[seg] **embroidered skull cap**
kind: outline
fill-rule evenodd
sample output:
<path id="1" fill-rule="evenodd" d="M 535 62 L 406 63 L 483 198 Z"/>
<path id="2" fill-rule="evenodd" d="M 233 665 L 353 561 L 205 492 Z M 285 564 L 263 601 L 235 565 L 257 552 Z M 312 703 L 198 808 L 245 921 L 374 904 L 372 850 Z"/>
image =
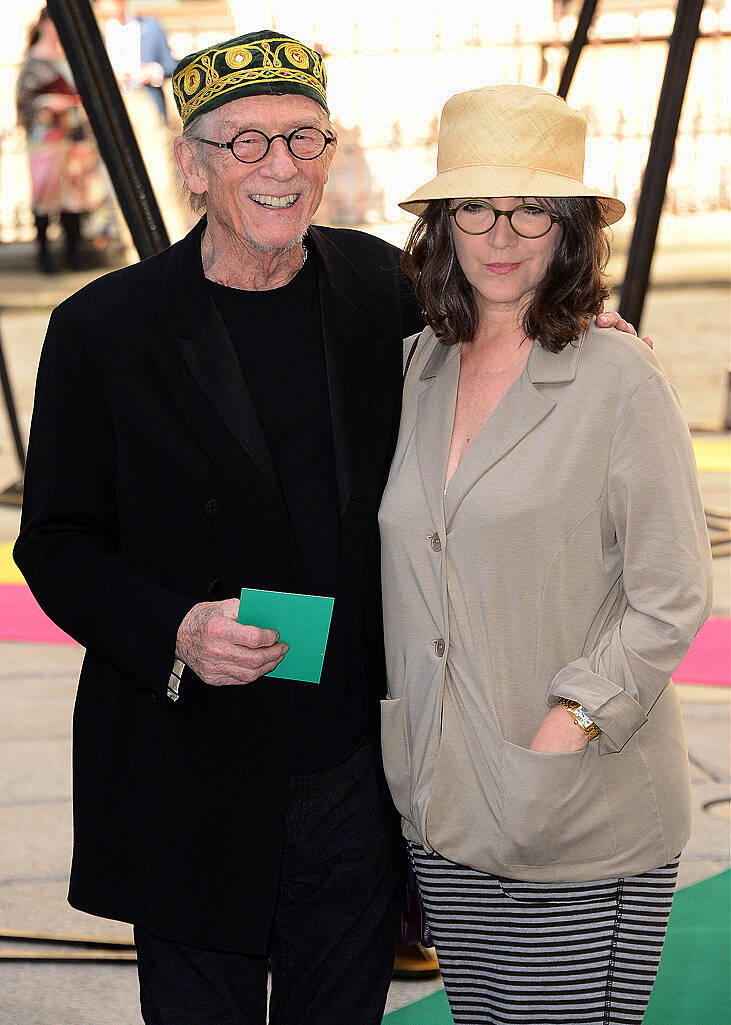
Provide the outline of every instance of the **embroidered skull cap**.
<path id="1" fill-rule="evenodd" d="M 295 39 L 272 30 L 263 30 L 242 35 L 216 44 L 180 59 L 171 78 L 175 102 L 184 127 L 194 118 L 240 97 L 265 94 L 274 95 L 292 94 L 305 96 L 315 101 L 329 114 L 326 97 L 326 72 L 321 54 Z"/>

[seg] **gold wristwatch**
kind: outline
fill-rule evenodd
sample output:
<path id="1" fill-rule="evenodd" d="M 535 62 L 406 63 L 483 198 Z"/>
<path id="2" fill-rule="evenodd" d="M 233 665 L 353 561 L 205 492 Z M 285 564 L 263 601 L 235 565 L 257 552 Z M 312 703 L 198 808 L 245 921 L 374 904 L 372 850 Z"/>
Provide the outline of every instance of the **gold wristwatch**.
<path id="1" fill-rule="evenodd" d="M 601 732 L 599 728 L 587 714 L 583 706 L 577 702 L 566 698 L 559 698 L 557 704 L 561 705 L 567 708 L 577 726 L 579 726 L 587 736 L 590 741 L 598 737 Z"/>

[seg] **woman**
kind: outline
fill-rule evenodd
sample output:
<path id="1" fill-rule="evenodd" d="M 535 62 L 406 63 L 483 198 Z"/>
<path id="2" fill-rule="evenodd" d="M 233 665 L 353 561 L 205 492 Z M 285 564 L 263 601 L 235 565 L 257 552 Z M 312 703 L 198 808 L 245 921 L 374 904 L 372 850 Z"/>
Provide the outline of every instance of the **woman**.
<path id="1" fill-rule="evenodd" d="M 99 205 L 104 198 L 105 190 L 99 167 L 98 154 L 88 132 L 83 111 L 53 22 L 45 8 L 30 31 L 26 57 L 20 69 L 16 90 L 18 121 L 26 131 L 32 184 L 31 204 L 37 232 L 39 268 L 47 274 L 53 269 L 47 238 L 50 217 L 59 215 L 65 239 L 66 264 L 73 270 L 80 269 L 81 215 Z"/>
<path id="2" fill-rule="evenodd" d="M 401 206 L 420 216 L 406 247 L 405 264 L 430 324 L 417 341 L 407 372 L 399 438 L 380 512 L 389 698 L 381 704 L 385 771 L 404 826 L 455 1023 L 640 1023 L 656 973 L 682 847 L 690 830 L 690 785 L 679 705 L 669 680 L 711 607 L 711 561 L 690 439 L 677 399 L 647 345 L 613 330 L 598 330 L 592 321 L 608 293 L 601 274 L 609 252 L 603 228 L 622 217 L 624 205 L 583 184 L 585 120 L 554 95 L 523 86 L 499 86 L 454 96 L 444 108 L 439 137 L 438 174 Z"/>

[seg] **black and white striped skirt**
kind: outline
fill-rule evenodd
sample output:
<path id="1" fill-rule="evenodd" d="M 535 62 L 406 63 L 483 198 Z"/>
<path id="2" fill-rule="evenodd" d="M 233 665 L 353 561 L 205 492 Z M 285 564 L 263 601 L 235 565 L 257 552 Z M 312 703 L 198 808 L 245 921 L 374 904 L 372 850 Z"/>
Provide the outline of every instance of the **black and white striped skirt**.
<path id="1" fill-rule="evenodd" d="M 666 866 L 638 876 L 578 883 L 536 883 L 505 879 L 460 866 L 409 841 L 409 851 L 437 952 L 454 1025 L 554 1025 L 640 1025 L 658 969 L 678 870 L 678 859 Z"/>

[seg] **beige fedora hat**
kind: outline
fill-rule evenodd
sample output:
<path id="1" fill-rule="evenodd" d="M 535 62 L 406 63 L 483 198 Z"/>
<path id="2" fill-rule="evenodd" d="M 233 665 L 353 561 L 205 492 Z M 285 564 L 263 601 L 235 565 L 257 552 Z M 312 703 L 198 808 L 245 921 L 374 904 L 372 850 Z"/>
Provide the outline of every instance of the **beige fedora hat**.
<path id="1" fill-rule="evenodd" d="M 442 111 L 438 140 L 437 175 L 398 205 L 405 210 L 419 216 L 432 199 L 492 198 L 506 196 L 552 197 L 593 196 L 599 200 L 606 224 L 613 224 L 626 212 L 623 202 L 583 183 L 587 123 L 585 117 L 568 106 L 564 100 L 543 90 L 521 85 L 498 85 L 456 94 L 448 100 Z"/>

